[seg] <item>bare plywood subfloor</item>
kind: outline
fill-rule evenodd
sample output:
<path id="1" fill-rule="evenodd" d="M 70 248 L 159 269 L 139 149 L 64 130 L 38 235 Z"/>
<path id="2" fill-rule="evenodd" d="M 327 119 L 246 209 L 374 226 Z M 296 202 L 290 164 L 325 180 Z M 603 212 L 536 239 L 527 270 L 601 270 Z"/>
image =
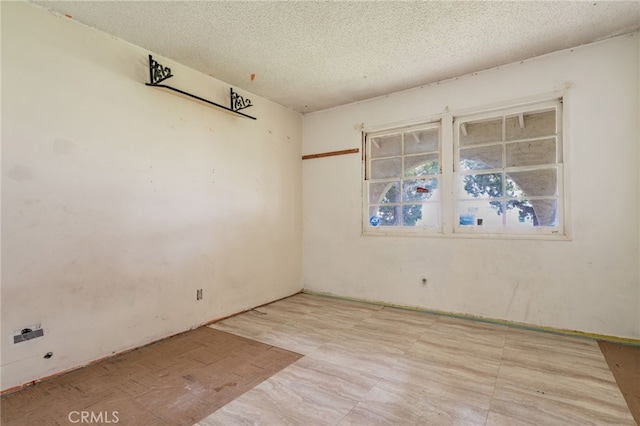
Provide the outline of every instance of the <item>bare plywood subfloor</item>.
<path id="1" fill-rule="evenodd" d="M 631 346 L 608 342 L 598 341 L 600 348 L 608 364 L 636 422 L 640 425 L 640 347 Z"/>
<path id="2" fill-rule="evenodd" d="M 114 422 L 113 412 L 117 412 L 118 423 L 130 425 L 192 425 L 302 357 L 296 353 L 207 327 L 202 327 L 145 347 L 69 373 L 2 397 L 1 425 L 6 426 L 19 425 L 70 424 L 69 413 L 74 412 L 92 412 Z M 79 414 L 73 413 L 70 420 L 79 420 Z"/>

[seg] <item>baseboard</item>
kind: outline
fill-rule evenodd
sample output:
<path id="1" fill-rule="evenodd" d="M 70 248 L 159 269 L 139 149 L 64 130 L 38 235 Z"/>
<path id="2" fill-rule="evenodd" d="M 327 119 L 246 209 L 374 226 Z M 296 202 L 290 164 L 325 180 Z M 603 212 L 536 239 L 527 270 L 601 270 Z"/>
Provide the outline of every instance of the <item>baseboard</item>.
<path id="1" fill-rule="evenodd" d="M 498 319 L 476 316 L 468 314 L 450 312 L 428 309 L 420 307 L 400 305 L 382 301 L 377 301 L 346 296 L 337 295 L 330 293 L 320 292 L 304 289 L 301 293 L 340 300 L 344 300 L 361 303 L 371 304 L 394 308 L 421 312 L 482 322 L 502 325 L 529 330 L 594 340 L 598 340 L 640 347 L 640 340 L 636 339 L 592 333 L 551 327 L 541 326 Z"/>
<path id="2" fill-rule="evenodd" d="M 76 370 L 90 366 L 104 361 L 136 350 L 162 341 L 179 335 L 201 327 L 206 326 L 225 319 L 275 302 L 293 296 L 302 292 L 302 290 L 299 290 L 292 294 L 266 303 L 254 306 L 256 307 L 243 310 L 230 315 L 213 319 L 187 329 L 138 346 L 131 348 L 102 357 L 79 366 L 68 369 L 37 379 L 12 387 L 0 391 L 0 396 L 18 391 L 44 381 L 50 380 L 64 375 Z"/>

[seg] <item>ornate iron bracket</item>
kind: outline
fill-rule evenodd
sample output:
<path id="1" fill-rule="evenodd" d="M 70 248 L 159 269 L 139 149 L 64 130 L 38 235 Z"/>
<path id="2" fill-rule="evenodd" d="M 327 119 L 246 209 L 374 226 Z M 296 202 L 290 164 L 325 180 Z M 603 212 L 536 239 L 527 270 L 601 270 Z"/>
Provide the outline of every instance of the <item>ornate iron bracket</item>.
<path id="1" fill-rule="evenodd" d="M 173 77 L 170 67 L 165 67 L 160 64 L 152 58 L 152 55 L 149 55 L 149 59 L 150 81 L 151 85 L 156 85 L 165 80 L 169 78 Z"/>
<path id="2" fill-rule="evenodd" d="M 234 91 L 232 87 L 230 89 L 231 109 L 236 112 L 242 109 L 247 108 L 252 106 L 251 100 L 247 98 L 247 100 Z"/>
<path id="3" fill-rule="evenodd" d="M 171 68 L 163 66 L 152 58 L 152 55 L 149 55 L 149 61 L 150 83 L 144 83 L 148 86 L 165 88 L 190 97 L 225 110 L 251 119 L 256 120 L 256 118 L 239 111 L 252 106 L 251 100 L 243 97 L 233 90 L 233 88 L 230 88 L 230 108 L 217 103 L 164 84 L 159 84 L 162 82 L 172 77 Z"/>

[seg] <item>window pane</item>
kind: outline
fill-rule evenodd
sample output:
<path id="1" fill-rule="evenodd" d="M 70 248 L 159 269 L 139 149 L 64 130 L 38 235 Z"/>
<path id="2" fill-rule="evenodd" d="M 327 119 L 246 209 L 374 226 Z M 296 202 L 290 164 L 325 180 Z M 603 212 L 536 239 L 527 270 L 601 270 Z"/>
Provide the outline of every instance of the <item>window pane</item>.
<path id="1" fill-rule="evenodd" d="M 399 132 L 398 134 L 388 135 L 377 137 L 371 138 L 371 158 L 388 157 L 397 155 L 401 155 L 401 135 Z"/>
<path id="2" fill-rule="evenodd" d="M 440 122 L 430 122 L 371 133 L 366 136 L 364 196 L 365 232 L 389 234 L 420 234 L 439 231 L 446 235 L 452 232 L 483 234 L 487 236 L 495 234 L 533 235 L 559 233 L 563 232 L 563 200 L 560 196 L 562 179 L 561 123 L 558 115 L 561 110 L 561 102 L 544 102 L 528 106 L 526 112 L 522 106 L 484 111 L 477 111 L 477 115 L 455 117 L 447 116 L 447 120 L 453 119 L 453 127 L 443 133 Z M 443 211 L 456 214 L 455 228 L 442 228 Z M 441 205 L 440 188 L 443 183 L 443 173 L 449 187 L 443 189 L 447 206 Z"/>
<path id="3" fill-rule="evenodd" d="M 404 135 L 404 154 L 410 154 L 438 151 L 439 146 L 438 135 L 438 129 L 429 129 L 406 133 Z"/>
<path id="4" fill-rule="evenodd" d="M 506 212 L 506 226 L 516 226 L 529 227 L 533 226 L 535 214 L 531 205 L 527 200 L 511 200 L 506 202 L 507 209 Z"/>
<path id="5" fill-rule="evenodd" d="M 370 206 L 369 211 L 369 218 L 375 217 L 379 219 L 378 226 L 398 226 L 400 219 L 400 205 L 385 205 L 381 206 Z"/>
<path id="6" fill-rule="evenodd" d="M 517 226 L 528 227 L 537 226 L 537 219 L 531 202 L 527 200 L 511 200 L 506 202 L 506 226 Z"/>
<path id="7" fill-rule="evenodd" d="M 424 155 L 409 156 L 405 157 L 405 176 L 416 176 L 433 175 L 439 173 L 439 154 L 428 154 Z"/>
<path id="8" fill-rule="evenodd" d="M 459 219 L 459 226 L 502 226 L 502 217 L 503 205 L 502 201 L 478 200 L 471 200 L 469 201 L 461 201 L 458 203 Z"/>
<path id="9" fill-rule="evenodd" d="M 460 166 L 461 170 L 502 169 L 502 144 L 499 145 L 485 146 L 481 147 L 460 149 Z"/>
<path id="10" fill-rule="evenodd" d="M 479 122 L 468 122 L 460 124 L 459 134 L 460 144 L 461 146 L 487 142 L 491 142 L 502 141 L 502 119 L 498 118 Z"/>
<path id="11" fill-rule="evenodd" d="M 506 139 L 509 140 L 530 138 L 555 135 L 556 131 L 556 115 L 555 109 L 550 111 L 531 113 L 524 113 L 523 117 L 524 127 L 520 127 L 520 121 L 519 116 L 514 116 L 506 118 Z"/>
<path id="12" fill-rule="evenodd" d="M 555 199 L 544 199 L 540 200 L 531 200 L 530 202 L 532 206 L 535 213 L 535 221 L 534 226 L 558 226 L 558 201 Z"/>
<path id="13" fill-rule="evenodd" d="M 402 201 L 404 202 L 434 200 L 438 198 L 437 194 L 438 190 L 438 179 L 429 179 L 425 180 L 411 180 L 403 181 Z"/>
<path id="14" fill-rule="evenodd" d="M 391 203 L 400 202 L 400 187 L 399 182 L 375 182 L 373 183 L 369 183 L 369 203 L 374 204 L 387 203 Z"/>
<path id="15" fill-rule="evenodd" d="M 502 197 L 502 173 L 492 173 L 489 174 L 460 175 L 458 183 L 459 197 L 462 198 L 487 198 Z"/>
<path id="16" fill-rule="evenodd" d="M 414 226 L 437 227 L 439 223 L 439 211 L 437 203 L 427 203 L 425 204 L 419 204 L 403 205 L 403 226 Z"/>
<path id="17" fill-rule="evenodd" d="M 556 141 L 554 137 L 551 139 L 547 139 L 535 141 L 512 143 L 508 143 L 505 148 L 506 152 L 506 163 L 507 167 L 534 165 L 545 164 L 554 164 L 556 161 Z"/>
<path id="18" fill-rule="evenodd" d="M 378 160 L 371 160 L 371 178 L 376 179 L 397 177 L 401 177 L 401 157 L 394 158 Z"/>
<path id="19" fill-rule="evenodd" d="M 557 226 L 557 201 L 554 199 L 545 199 L 541 200 L 513 200 L 507 201 L 507 216 L 506 220 L 508 226 L 528 226 L 532 227 L 539 226 Z"/>
<path id="20" fill-rule="evenodd" d="M 506 196 L 510 197 L 555 196 L 557 193 L 557 169 L 542 169 L 538 170 L 515 172 L 508 173 Z M 514 183 L 510 184 L 509 180 Z"/>

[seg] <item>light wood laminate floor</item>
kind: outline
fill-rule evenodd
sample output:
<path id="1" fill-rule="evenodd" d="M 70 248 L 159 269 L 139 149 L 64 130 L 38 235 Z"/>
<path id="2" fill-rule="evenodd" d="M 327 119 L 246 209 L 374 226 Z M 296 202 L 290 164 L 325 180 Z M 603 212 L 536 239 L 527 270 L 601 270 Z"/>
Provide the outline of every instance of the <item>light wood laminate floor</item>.
<path id="1" fill-rule="evenodd" d="M 636 424 L 598 346 L 596 341 L 526 330 L 505 326 L 304 294 L 300 294 L 216 323 L 211 327 L 299 353 L 305 356 L 201 421 L 198 426 L 253 424 L 270 425 L 438 425 L 443 424 L 478 425 L 541 425 Z"/>

